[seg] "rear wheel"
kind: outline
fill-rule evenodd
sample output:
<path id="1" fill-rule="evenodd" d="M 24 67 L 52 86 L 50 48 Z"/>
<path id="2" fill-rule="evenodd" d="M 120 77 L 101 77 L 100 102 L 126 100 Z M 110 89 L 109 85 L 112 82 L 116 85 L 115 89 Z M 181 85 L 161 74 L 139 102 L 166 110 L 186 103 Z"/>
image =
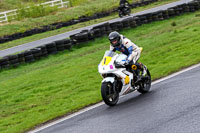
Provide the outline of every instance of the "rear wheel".
<path id="1" fill-rule="evenodd" d="M 150 89 L 151 85 L 151 76 L 149 71 L 147 68 L 147 74 L 144 78 L 143 76 L 144 80 L 140 85 L 138 90 L 137 91 L 143 94 L 143 93 L 147 93 Z"/>
<path id="2" fill-rule="evenodd" d="M 105 82 L 103 83 L 102 84 L 101 89 L 101 93 L 103 100 L 107 105 L 112 106 L 116 105 L 117 101 L 118 103 L 119 97 L 119 93 L 115 91 L 114 92 L 113 85 L 113 84 L 109 82 Z"/>

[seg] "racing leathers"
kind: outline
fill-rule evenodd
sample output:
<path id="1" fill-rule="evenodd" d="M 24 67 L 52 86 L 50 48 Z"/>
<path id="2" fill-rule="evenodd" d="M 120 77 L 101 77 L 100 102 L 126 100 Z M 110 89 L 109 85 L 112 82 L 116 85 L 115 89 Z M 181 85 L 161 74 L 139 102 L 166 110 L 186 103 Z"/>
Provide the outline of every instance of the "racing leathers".
<path id="1" fill-rule="evenodd" d="M 112 47 L 114 46 L 110 45 L 110 50 L 114 51 L 118 50 L 116 51 L 119 51 L 128 56 L 127 59 L 128 62 L 133 61 L 134 65 L 136 63 L 140 56 L 141 51 L 139 47 L 128 39 L 129 38 L 126 38 L 122 35 L 120 35 L 122 41 L 120 45 L 117 47 Z"/>
<path id="2" fill-rule="evenodd" d="M 146 67 L 141 63 L 137 63 L 138 59 L 140 58 L 141 50 L 137 45 L 132 42 L 127 38 L 122 35 L 120 35 L 121 39 L 121 44 L 119 46 L 113 47 L 114 46 L 110 45 L 110 50 L 115 51 L 116 51 L 116 50 L 121 52 L 126 55 L 127 55 L 127 64 L 131 65 L 134 64 L 142 71 L 142 75 L 145 76 L 146 74 Z"/>

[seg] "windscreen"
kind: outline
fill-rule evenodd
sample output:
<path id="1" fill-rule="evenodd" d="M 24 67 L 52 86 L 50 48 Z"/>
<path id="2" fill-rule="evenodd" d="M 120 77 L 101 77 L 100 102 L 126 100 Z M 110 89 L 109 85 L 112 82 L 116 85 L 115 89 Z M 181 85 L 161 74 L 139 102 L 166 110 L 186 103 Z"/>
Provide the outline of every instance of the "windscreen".
<path id="1" fill-rule="evenodd" d="M 104 56 L 107 56 L 112 57 L 116 55 L 116 53 L 112 51 L 109 51 L 109 50 L 105 52 Z"/>

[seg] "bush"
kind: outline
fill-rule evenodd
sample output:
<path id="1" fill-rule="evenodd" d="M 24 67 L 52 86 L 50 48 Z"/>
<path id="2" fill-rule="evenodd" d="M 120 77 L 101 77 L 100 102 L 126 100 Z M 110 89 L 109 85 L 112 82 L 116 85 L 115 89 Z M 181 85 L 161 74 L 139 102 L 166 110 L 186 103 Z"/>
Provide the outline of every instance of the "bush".
<path id="1" fill-rule="evenodd" d="M 172 22 L 171 24 L 172 26 L 176 26 L 176 22 Z"/>

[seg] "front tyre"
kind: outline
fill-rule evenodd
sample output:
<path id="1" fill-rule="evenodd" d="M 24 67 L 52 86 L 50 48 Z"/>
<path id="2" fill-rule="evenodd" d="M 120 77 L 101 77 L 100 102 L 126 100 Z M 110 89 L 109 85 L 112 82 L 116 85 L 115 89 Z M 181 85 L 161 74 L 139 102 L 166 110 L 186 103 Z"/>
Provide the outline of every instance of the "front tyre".
<path id="1" fill-rule="evenodd" d="M 115 91 L 114 92 L 113 85 L 113 84 L 109 82 L 103 82 L 101 88 L 101 93 L 103 100 L 107 105 L 112 106 L 116 105 L 117 101 L 118 103 L 119 97 L 119 93 Z"/>
<path id="2" fill-rule="evenodd" d="M 141 83 L 139 89 L 137 91 L 143 94 L 148 92 L 150 90 L 151 84 L 151 76 L 149 71 L 147 68 L 147 74 L 144 78 L 143 82 Z"/>

